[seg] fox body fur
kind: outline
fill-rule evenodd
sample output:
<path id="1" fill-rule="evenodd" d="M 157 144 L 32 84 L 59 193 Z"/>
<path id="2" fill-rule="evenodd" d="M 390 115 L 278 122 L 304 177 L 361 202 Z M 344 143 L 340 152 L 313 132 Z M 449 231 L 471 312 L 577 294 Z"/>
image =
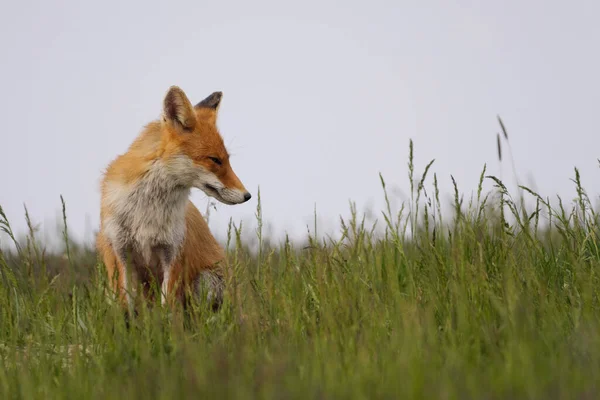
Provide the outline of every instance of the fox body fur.
<path id="1" fill-rule="evenodd" d="M 119 156 L 108 165 L 101 182 L 101 219 L 96 248 L 104 263 L 113 293 L 131 310 L 135 289 L 140 283 L 145 296 L 153 298 L 152 285 L 160 289 L 161 304 L 170 299 L 184 300 L 186 293 L 198 295 L 203 284 L 208 286 L 207 300 L 216 308 L 221 304 L 224 289 L 223 250 L 211 233 L 206 222 L 199 211 L 189 199 L 191 188 L 197 188 L 223 203 L 231 205 L 245 202 L 251 197 L 232 169 L 228 154 L 216 124 L 222 93 L 215 92 L 194 106 L 180 88 L 172 86 L 164 97 L 162 118 L 148 124 L 125 153 Z"/>

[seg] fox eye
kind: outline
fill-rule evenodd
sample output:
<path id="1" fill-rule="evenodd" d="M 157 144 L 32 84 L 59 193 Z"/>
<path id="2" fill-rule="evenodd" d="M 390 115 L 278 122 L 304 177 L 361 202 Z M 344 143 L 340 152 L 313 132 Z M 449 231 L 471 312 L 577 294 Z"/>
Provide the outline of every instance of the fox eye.
<path id="1" fill-rule="evenodd" d="M 220 159 L 216 157 L 209 157 L 214 163 L 218 165 L 222 165 L 222 163 Z"/>

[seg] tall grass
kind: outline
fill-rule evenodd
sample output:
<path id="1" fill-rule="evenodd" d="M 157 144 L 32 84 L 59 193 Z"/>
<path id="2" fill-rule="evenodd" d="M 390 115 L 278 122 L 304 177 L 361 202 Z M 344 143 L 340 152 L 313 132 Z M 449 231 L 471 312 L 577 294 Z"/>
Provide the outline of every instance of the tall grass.
<path id="1" fill-rule="evenodd" d="M 257 202 L 259 252 L 247 249 L 243 227 L 231 222 L 227 240 L 229 265 L 228 290 L 223 308 L 217 314 L 201 306 L 186 315 L 179 311 L 169 313 L 160 307 L 144 309 L 127 324 L 120 309 L 106 300 L 104 271 L 93 253 L 70 241 L 65 227 L 65 255 L 45 254 L 26 213 L 30 233 L 25 243 L 17 242 L 5 214 L 0 210 L 0 228 L 17 244 L 16 251 L 0 253 L 0 397 L 8 399 L 85 398 L 296 398 L 547 399 L 598 398 L 600 394 L 599 228 L 598 217 L 575 169 L 576 200 L 569 206 L 561 200 L 557 206 L 523 186 L 515 200 L 500 178 L 488 176 L 483 168 L 476 193 L 466 203 L 455 180 L 453 215 L 442 215 L 437 173 L 431 176 L 432 160 L 417 180 L 411 141 L 409 156 L 410 202 L 393 212 L 384 177 L 380 177 L 386 205 L 379 220 L 379 231 L 352 207 L 349 219 L 340 219 L 340 239 L 316 239 L 316 225 L 306 244 L 293 244 L 287 237 L 277 246 L 266 244 L 262 235 L 262 210 Z M 495 185 L 491 191 L 483 191 L 487 180 Z"/>

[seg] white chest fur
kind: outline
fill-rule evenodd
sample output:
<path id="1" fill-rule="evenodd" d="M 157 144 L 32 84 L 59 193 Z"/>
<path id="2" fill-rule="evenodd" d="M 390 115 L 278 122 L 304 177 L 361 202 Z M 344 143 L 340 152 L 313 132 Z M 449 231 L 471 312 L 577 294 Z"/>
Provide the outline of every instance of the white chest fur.
<path id="1" fill-rule="evenodd" d="M 143 257 L 146 262 L 150 262 L 153 249 L 159 247 L 168 249 L 171 257 L 175 256 L 184 240 L 186 228 L 185 217 L 185 211 L 189 195 L 190 189 L 177 184 L 176 180 L 172 179 L 167 169 L 157 160 L 141 180 L 132 185 L 126 185 L 110 182 L 106 184 L 104 196 L 106 204 L 113 212 L 103 220 L 105 233 L 117 251 L 133 250 Z"/>

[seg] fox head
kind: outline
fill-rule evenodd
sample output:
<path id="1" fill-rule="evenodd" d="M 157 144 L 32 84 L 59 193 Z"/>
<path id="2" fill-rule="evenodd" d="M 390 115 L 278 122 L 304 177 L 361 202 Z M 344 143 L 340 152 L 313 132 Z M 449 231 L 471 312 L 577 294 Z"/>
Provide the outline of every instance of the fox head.
<path id="1" fill-rule="evenodd" d="M 214 92 L 193 107 L 185 93 L 178 86 L 172 86 L 164 97 L 163 105 L 162 130 L 166 138 L 164 142 L 163 157 L 170 174 L 183 186 L 198 188 L 208 195 L 223 203 L 231 205 L 238 204 L 248 201 L 251 196 L 234 172 L 231 166 L 228 153 L 216 124 L 220 104 L 223 96 L 221 92 Z"/>

